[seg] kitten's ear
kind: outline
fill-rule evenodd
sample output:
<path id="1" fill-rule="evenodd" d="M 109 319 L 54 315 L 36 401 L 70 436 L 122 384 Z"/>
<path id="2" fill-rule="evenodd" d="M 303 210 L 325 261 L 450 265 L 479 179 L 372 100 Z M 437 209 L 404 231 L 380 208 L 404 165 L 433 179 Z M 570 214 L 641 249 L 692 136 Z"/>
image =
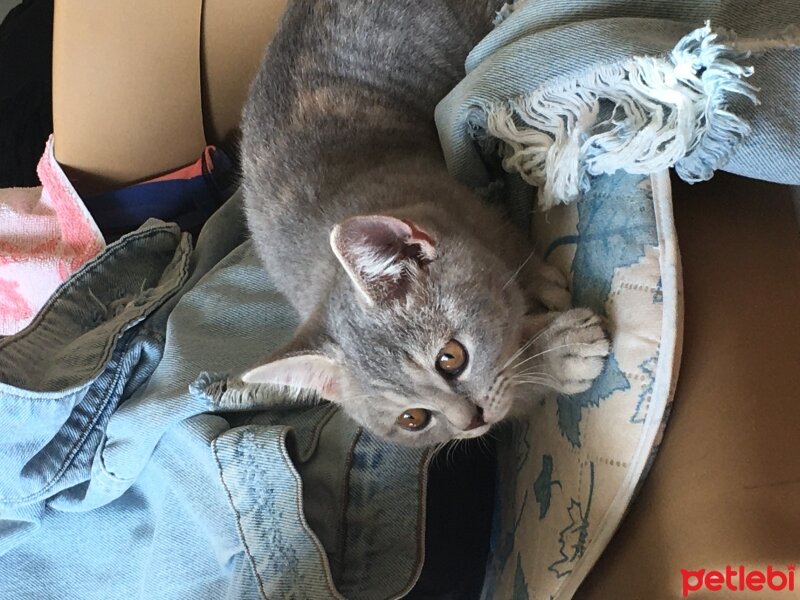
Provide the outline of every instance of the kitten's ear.
<path id="1" fill-rule="evenodd" d="M 244 382 L 254 384 L 263 384 L 289 387 L 297 391 L 314 391 L 319 397 L 336 402 L 340 400 L 341 390 L 339 383 L 340 373 L 339 367 L 330 359 L 320 354 L 299 354 L 276 359 L 255 367 L 244 373 L 241 378 Z"/>
<path id="2" fill-rule="evenodd" d="M 332 249 L 354 283 L 369 304 L 374 304 L 403 298 L 421 268 L 436 258 L 435 241 L 431 236 L 411 221 L 387 216 L 373 215 L 353 217 L 335 226 L 331 232 L 330 241 Z"/>
<path id="3" fill-rule="evenodd" d="M 297 391 L 312 391 L 322 398 L 336 402 L 343 396 L 342 383 L 343 371 L 336 362 L 324 354 L 320 348 L 320 335 L 314 324 L 307 324 L 300 328 L 294 338 L 280 350 L 267 357 L 263 363 L 250 369 L 240 376 L 243 382 L 254 384 L 261 384 L 290 387 Z"/>

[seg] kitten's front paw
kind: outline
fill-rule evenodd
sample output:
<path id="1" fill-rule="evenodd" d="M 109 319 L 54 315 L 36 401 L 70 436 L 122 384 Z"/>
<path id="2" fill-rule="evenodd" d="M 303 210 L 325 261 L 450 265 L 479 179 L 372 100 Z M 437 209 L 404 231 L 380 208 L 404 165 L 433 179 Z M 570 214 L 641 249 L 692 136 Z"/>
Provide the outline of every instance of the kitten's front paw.
<path id="1" fill-rule="evenodd" d="M 543 264 L 538 267 L 535 274 L 527 287 L 528 295 L 534 300 L 549 310 L 558 311 L 565 311 L 571 307 L 571 296 L 568 290 L 568 281 L 559 269 L 547 264 Z"/>
<path id="2" fill-rule="evenodd" d="M 578 308 L 567 311 L 555 318 L 543 333 L 544 343 L 542 353 L 547 373 L 553 377 L 557 383 L 556 387 L 561 393 L 574 394 L 586 391 L 603 369 L 610 347 L 608 338 L 602 326 L 601 319 L 591 310 L 584 308 Z"/>

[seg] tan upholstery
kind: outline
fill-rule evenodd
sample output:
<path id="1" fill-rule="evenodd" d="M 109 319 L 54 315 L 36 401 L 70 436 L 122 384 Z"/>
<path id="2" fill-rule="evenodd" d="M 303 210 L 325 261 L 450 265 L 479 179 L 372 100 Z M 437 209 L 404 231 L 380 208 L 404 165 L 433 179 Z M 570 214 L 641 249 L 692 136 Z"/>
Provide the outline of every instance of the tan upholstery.
<path id="1" fill-rule="evenodd" d="M 56 156 L 80 191 L 89 192 L 109 189 L 157 175 L 195 161 L 207 142 L 233 144 L 240 108 L 264 48 L 273 33 L 286 0 L 141 0 L 134 2 L 118 0 L 55 1 L 53 80 L 53 111 Z"/>

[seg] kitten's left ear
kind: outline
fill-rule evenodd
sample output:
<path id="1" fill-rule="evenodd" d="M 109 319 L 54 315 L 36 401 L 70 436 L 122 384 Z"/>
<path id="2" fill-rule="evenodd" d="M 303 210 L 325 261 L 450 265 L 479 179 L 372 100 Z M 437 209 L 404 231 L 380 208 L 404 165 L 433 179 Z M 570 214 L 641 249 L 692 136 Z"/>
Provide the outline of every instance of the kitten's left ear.
<path id="1" fill-rule="evenodd" d="M 435 240 L 412 221 L 381 215 L 350 217 L 333 228 L 330 238 L 331 247 L 352 281 L 370 305 L 403 298 L 421 268 L 436 258 Z"/>
<path id="2" fill-rule="evenodd" d="M 243 382 L 254 384 L 264 384 L 291 388 L 294 392 L 311 391 L 320 397 L 337 403 L 343 395 L 342 384 L 343 371 L 339 365 L 322 351 L 320 340 L 321 334 L 313 323 L 308 323 L 299 329 L 294 338 L 283 348 L 267 357 L 263 363 L 250 369 L 240 376 Z"/>
<path id="3" fill-rule="evenodd" d="M 328 358 L 319 354 L 297 354 L 270 361 L 246 372 L 240 377 L 244 382 L 254 384 L 262 384 L 287 387 L 296 392 L 305 391 L 312 391 L 321 398 L 336 402 L 340 401 L 341 393 L 339 382 L 340 372 L 336 364 Z"/>

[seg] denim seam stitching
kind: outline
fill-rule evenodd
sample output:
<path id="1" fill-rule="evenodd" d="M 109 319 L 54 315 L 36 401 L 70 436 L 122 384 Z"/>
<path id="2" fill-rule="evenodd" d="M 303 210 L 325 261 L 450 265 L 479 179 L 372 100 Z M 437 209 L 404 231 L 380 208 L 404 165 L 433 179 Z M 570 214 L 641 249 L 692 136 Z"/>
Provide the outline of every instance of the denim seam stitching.
<path id="1" fill-rule="evenodd" d="M 118 387 L 122 374 L 118 369 L 112 381 L 104 392 L 105 398 L 98 409 L 94 413 L 88 424 L 80 430 L 80 434 L 70 448 L 58 468 L 48 482 L 35 492 L 23 497 L 17 497 L 0 495 L 0 502 L 5 504 L 14 503 L 23 503 L 33 499 L 52 488 L 68 469 L 77 454 L 83 446 L 90 432 L 95 426 L 111 400 L 111 392 Z M 120 334 L 124 328 L 135 321 L 146 317 L 154 312 L 183 287 L 188 271 L 188 266 L 185 261 L 180 271 L 180 275 L 171 287 L 157 298 L 142 307 L 137 313 L 114 329 L 114 334 L 108 336 L 98 364 L 106 365 L 118 347 Z M 31 398 L 9 393 L 13 397 L 19 400 L 36 400 L 53 401 L 49 399 Z M 164 233 L 163 229 L 133 238 L 136 240 Z M 123 354 L 127 352 L 140 333 L 136 333 L 126 345 Z M 87 382 L 82 389 L 91 384 Z M 128 244 L 119 246 L 123 248 Z"/>
<path id="2" fill-rule="evenodd" d="M 156 299 L 154 303 L 144 306 L 144 310 L 127 320 L 118 327 L 114 328 L 113 335 L 107 336 L 108 340 L 116 340 L 122 329 L 136 320 L 148 316 L 160 308 L 180 287 L 168 291 L 162 296 Z M 39 395 L 30 396 L 24 395 L 14 390 L 15 386 L 8 385 L 13 389 L 3 390 L 0 399 L 0 405 L 8 399 L 36 403 L 50 403 L 54 402 L 54 397 L 43 397 Z M 146 334 L 154 338 L 163 347 L 166 341 L 166 335 L 160 330 L 144 326 L 136 335 L 136 339 Z M 62 394 L 81 391 L 91 386 L 92 381 L 86 381 L 77 387 L 66 390 L 58 390 Z M 97 360 L 98 364 L 106 364 L 113 351 L 109 352 L 110 345 L 104 349 L 101 360 Z M 96 375 L 88 379 L 96 379 Z M 55 392 L 43 392 L 49 394 Z"/>
<path id="3" fill-rule="evenodd" d="M 324 548 L 314 532 L 307 523 L 304 517 L 302 494 L 302 479 L 296 470 L 286 447 L 286 437 L 288 429 L 284 429 L 280 435 L 280 440 L 279 449 L 282 456 L 288 465 L 295 480 L 295 484 L 298 489 L 297 500 L 297 520 L 302 528 L 308 535 L 316 549 L 323 565 L 323 573 L 328 590 L 331 596 L 340 600 L 346 600 L 336 589 L 332 579 L 332 575 L 329 562 Z"/>
<path id="4" fill-rule="evenodd" d="M 239 537 L 242 542 L 245 552 L 249 559 L 254 574 L 258 582 L 260 595 L 265 600 L 269 600 L 264 588 L 264 584 L 254 558 L 247 541 L 241 521 L 241 515 L 234 502 L 232 493 L 226 483 L 223 469 L 218 450 L 217 437 L 211 443 L 213 455 L 218 468 L 219 479 L 224 489 L 230 505 L 234 513 L 237 529 L 239 533 Z"/>
<path id="5" fill-rule="evenodd" d="M 69 280 L 71 287 L 88 277 L 90 272 L 94 271 L 96 266 L 107 263 L 113 259 L 123 250 L 136 241 L 169 233 L 169 228 L 158 228 L 156 231 L 149 230 L 138 235 L 134 235 L 123 243 L 109 249 L 97 260 L 86 264 L 76 273 Z M 4 346 L 3 342 L 13 337 L 15 342 L 22 340 L 35 331 L 36 327 L 53 308 L 57 301 L 62 298 L 69 286 L 64 286 L 57 291 L 40 310 L 34 319 L 20 335 L 0 338 L 0 350 Z M 178 236 L 175 250 L 180 250 L 180 236 Z"/>
<path id="6" fill-rule="evenodd" d="M 348 546 L 347 541 L 348 527 L 347 516 L 350 506 L 350 483 L 353 466 L 355 449 L 362 435 L 363 429 L 358 427 L 354 436 L 347 456 L 345 469 L 346 474 L 341 485 L 341 492 L 343 496 L 342 508 L 339 517 L 340 537 L 338 545 L 339 555 L 342 557 L 340 565 L 344 565 Z M 341 571 L 339 575 L 341 578 Z"/>
<path id="7" fill-rule="evenodd" d="M 308 442 L 303 450 L 302 455 L 298 457 L 302 462 L 307 462 L 314 453 L 319 444 L 319 440 L 323 428 L 333 416 L 337 408 L 335 405 L 331 404 L 318 420 L 314 426 L 313 425 L 312 433 Z"/>
<path id="8" fill-rule="evenodd" d="M 419 463 L 418 488 L 417 496 L 418 504 L 417 511 L 418 519 L 416 531 L 417 543 L 417 557 L 413 575 L 397 598 L 401 598 L 411 591 L 418 581 L 424 565 L 426 552 L 425 541 L 425 534 L 427 527 L 427 496 L 428 474 L 433 453 L 433 450 L 427 450 L 423 455 Z"/>
<path id="9" fill-rule="evenodd" d="M 106 466 L 105 453 L 109 437 L 105 436 L 98 446 L 96 457 L 99 462 L 99 469 L 102 474 L 110 479 L 116 484 L 124 484 L 133 482 L 141 471 L 141 469 L 133 476 L 124 478 L 117 475 Z M 144 325 L 134 336 L 131 343 L 139 339 L 146 340 L 153 338 L 161 346 L 162 352 L 166 341 L 166 336 L 159 330 Z M 153 372 L 148 378 L 149 380 L 159 365 L 155 365 Z"/>
<path id="10" fill-rule="evenodd" d="M 19 503 L 28 501 L 51 489 L 55 484 L 63 475 L 69 467 L 75 456 L 83 446 L 89 433 L 94 427 L 108 405 L 112 395 L 112 391 L 117 387 L 122 376 L 121 370 L 117 370 L 115 374 L 114 378 L 104 391 L 105 398 L 98 410 L 95 411 L 89 423 L 80 430 L 80 434 L 71 447 L 59 467 L 49 481 L 36 492 L 27 496 L 15 498 L 7 496 L 0 496 L 0 500 L 4 502 L 15 502 Z M 126 353 L 130 346 L 130 342 L 125 349 Z"/>

